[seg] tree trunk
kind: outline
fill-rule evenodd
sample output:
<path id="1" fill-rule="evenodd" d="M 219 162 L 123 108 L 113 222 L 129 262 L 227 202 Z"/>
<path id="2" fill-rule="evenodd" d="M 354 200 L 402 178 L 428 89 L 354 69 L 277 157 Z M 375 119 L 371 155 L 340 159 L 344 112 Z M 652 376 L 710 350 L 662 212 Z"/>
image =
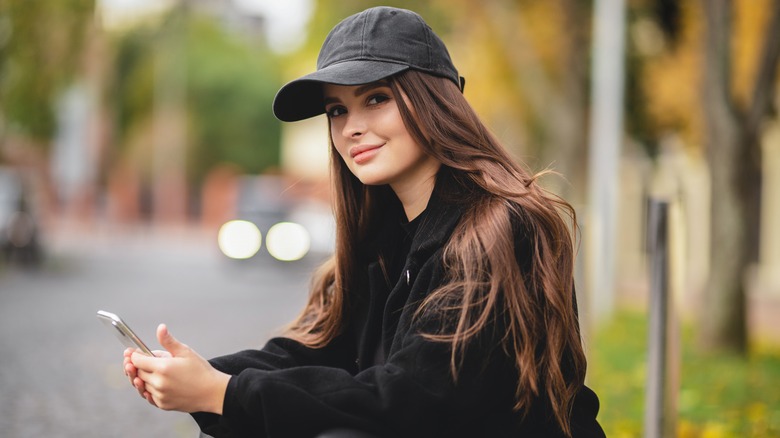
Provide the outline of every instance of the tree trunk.
<path id="1" fill-rule="evenodd" d="M 712 246 L 710 275 L 702 306 L 700 342 L 705 349 L 724 349 L 742 353 L 746 351 L 745 290 L 742 276 L 748 264 L 747 213 L 742 196 L 739 165 L 744 153 L 740 146 L 745 134 L 730 94 L 730 39 L 732 6 L 730 0 L 702 0 L 705 17 L 705 53 L 703 101 L 704 105 L 707 155 L 711 174 L 711 232 Z"/>
<path id="2" fill-rule="evenodd" d="M 562 0 L 561 5 L 568 28 L 564 63 L 566 71 L 563 81 L 563 90 L 565 103 L 571 122 L 570 130 L 560 139 L 561 150 L 557 152 L 560 162 L 560 171 L 570 185 L 561 192 L 569 202 L 578 206 L 586 202 L 588 175 L 588 167 L 582 163 L 588 162 L 587 111 L 589 102 L 587 98 L 590 42 L 589 36 L 590 20 L 583 18 L 592 16 L 589 3 L 578 0 Z M 551 123 L 549 129 L 554 132 L 557 128 Z"/>
<path id="3" fill-rule="evenodd" d="M 709 350 L 729 350 L 744 354 L 747 349 L 747 336 L 745 275 L 750 264 L 757 261 L 759 251 L 762 179 L 761 168 L 761 123 L 771 108 L 780 57 L 780 0 L 775 0 L 770 7 L 772 15 L 768 21 L 764 47 L 757 61 L 757 75 L 752 97 L 746 109 L 741 112 L 737 109 L 730 94 L 730 48 L 732 4 L 730 0 L 702 0 L 705 17 L 705 54 L 703 98 L 707 136 L 707 153 L 711 174 L 711 213 L 712 247 L 710 277 L 704 299 L 700 345 Z"/>

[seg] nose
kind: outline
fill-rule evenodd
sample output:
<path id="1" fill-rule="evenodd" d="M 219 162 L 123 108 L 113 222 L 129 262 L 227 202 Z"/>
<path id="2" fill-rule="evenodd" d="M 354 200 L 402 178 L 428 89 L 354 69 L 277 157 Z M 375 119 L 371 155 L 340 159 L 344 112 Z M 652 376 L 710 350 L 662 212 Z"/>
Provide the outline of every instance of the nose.
<path id="1" fill-rule="evenodd" d="M 367 128 L 366 123 L 365 117 L 362 116 L 359 111 L 353 111 L 346 114 L 346 121 L 341 132 L 344 137 L 352 138 L 359 137 L 365 133 Z"/>

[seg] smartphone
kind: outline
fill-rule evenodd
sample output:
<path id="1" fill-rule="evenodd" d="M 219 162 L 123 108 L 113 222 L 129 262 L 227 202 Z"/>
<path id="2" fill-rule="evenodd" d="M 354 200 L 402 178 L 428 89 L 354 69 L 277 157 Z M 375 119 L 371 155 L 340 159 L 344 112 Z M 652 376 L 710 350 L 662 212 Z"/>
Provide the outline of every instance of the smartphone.
<path id="1" fill-rule="evenodd" d="M 154 356 L 152 352 L 119 316 L 110 312 L 99 310 L 97 313 L 97 317 L 113 332 L 124 346 L 131 348 L 138 348 L 147 355 Z"/>

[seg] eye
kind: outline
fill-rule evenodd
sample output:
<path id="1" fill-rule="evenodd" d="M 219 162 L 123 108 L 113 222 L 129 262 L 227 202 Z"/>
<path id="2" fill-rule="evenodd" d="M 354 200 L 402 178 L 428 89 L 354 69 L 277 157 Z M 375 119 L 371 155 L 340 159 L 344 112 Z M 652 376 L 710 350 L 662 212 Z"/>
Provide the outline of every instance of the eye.
<path id="1" fill-rule="evenodd" d="M 328 118 L 332 118 L 340 116 L 346 113 L 346 109 L 344 107 L 340 106 L 333 106 L 327 109 L 326 110 L 326 114 Z"/>
<path id="2" fill-rule="evenodd" d="M 377 105 L 384 102 L 389 100 L 391 98 L 390 97 L 384 94 L 377 94 L 370 96 L 367 101 L 367 105 L 371 106 L 373 105 Z"/>

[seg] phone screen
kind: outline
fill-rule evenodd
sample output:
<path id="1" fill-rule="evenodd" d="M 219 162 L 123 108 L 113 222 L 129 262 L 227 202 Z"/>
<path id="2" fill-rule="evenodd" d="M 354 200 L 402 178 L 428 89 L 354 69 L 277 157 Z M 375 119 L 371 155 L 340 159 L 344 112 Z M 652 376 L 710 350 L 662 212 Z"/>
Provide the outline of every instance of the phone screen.
<path id="1" fill-rule="evenodd" d="M 97 312 L 97 316 L 115 335 L 125 347 L 134 348 L 138 348 L 147 355 L 154 356 L 152 352 L 118 315 L 101 310 Z"/>

